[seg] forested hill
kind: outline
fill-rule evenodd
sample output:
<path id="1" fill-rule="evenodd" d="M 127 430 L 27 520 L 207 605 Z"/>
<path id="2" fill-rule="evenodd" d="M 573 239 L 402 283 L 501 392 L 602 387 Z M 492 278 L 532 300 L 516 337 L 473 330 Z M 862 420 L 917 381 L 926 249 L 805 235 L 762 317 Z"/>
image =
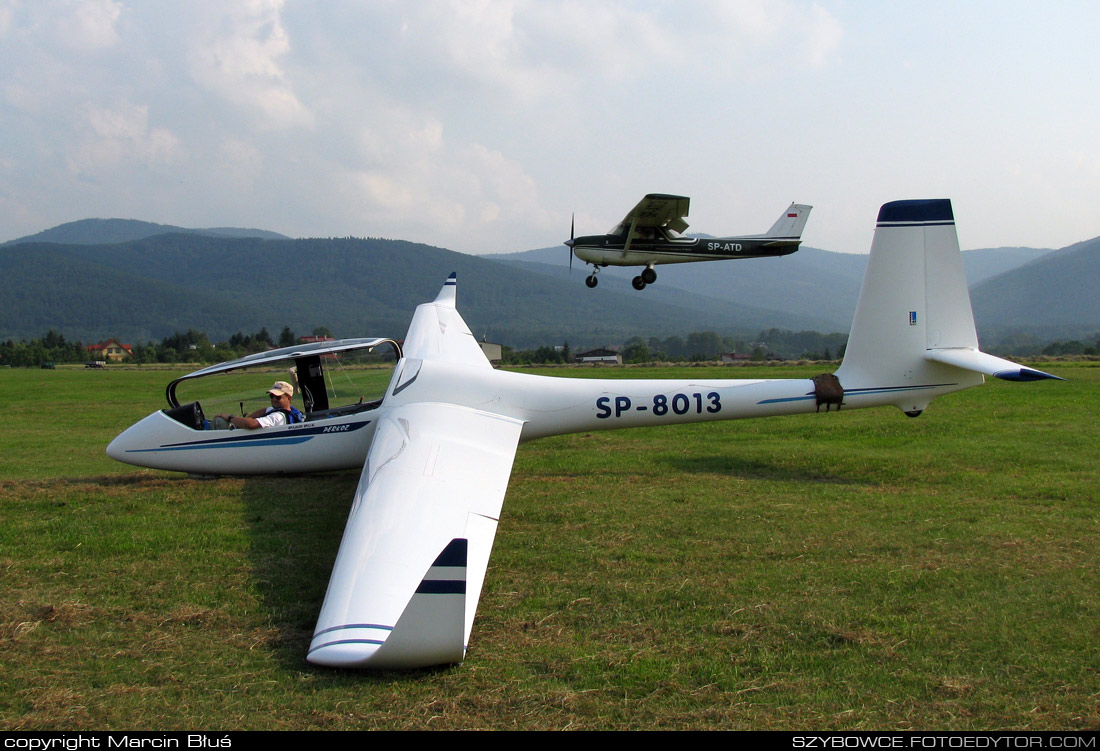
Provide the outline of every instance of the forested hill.
<path id="1" fill-rule="evenodd" d="M 976 318 L 980 327 L 995 331 L 1012 330 L 1044 335 L 1053 330 L 1061 337 L 1088 337 L 1100 329 L 1100 237 L 1060 249 L 1031 262 L 989 279 L 974 287 L 971 294 Z"/>
<path id="2" fill-rule="evenodd" d="M 268 239 L 290 239 L 277 233 L 264 230 L 240 228 L 218 228 L 192 229 L 129 219 L 85 219 L 63 224 L 32 235 L 7 242 L 2 245 L 37 242 L 90 245 L 130 242 L 164 234 L 192 234 L 219 237 L 252 237 Z"/>
<path id="3" fill-rule="evenodd" d="M 64 245 L 52 243 L 23 243 L 0 247 L 0 276 L 7 280 L 0 309 L 0 339 L 38 337 L 50 328 L 86 343 L 114 335 L 129 342 L 152 340 L 192 328 L 206 332 L 216 342 L 237 332 L 290 327 L 301 334 L 323 325 L 339 336 L 403 336 L 416 305 L 434 298 L 450 271 L 459 272 L 459 307 L 476 335 L 522 348 L 567 340 L 575 346 L 616 344 L 633 335 L 662 336 L 707 330 L 749 336 L 764 328 L 826 330 L 820 319 L 760 309 L 674 290 L 648 289 L 642 295 L 612 280 L 595 291 L 585 288 L 580 274 L 563 281 L 483 258 L 403 241 L 371 239 L 262 240 L 171 234 L 111 245 Z"/>
<path id="4" fill-rule="evenodd" d="M 763 329 L 846 333 L 854 310 L 866 257 L 805 248 L 784 258 L 660 266 L 658 282 L 639 293 L 629 287 L 633 269 L 604 268 L 596 290 L 583 286 L 590 268 L 578 262 L 570 274 L 565 246 L 509 256 L 477 257 L 430 246 L 394 240 L 342 238 L 289 240 L 231 236 L 257 231 L 226 229 L 221 236 L 205 229 L 164 235 L 165 225 L 115 220 L 86 220 L 35 235 L 54 239 L 0 245 L 0 339 L 35 339 L 52 330 L 87 343 L 114 336 L 130 343 L 155 340 L 189 329 L 205 332 L 215 343 L 237 332 L 278 331 L 287 326 L 301 334 L 323 325 L 339 336 L 403 336 L 416 305 L 432 299 L 451 270 L 459 273 L 459 307 L 476 336 L 522 348 L 569 341 L 574 348 L 618 344 L 631 337 L 665 337 L 707 330 L 750 341 Z M 1093 337 L 1100 328 L 1100 238 L 1055 251 L 1008 248 L 964 252 L 979 332 L 984 344 Z M 92 237 L 155 231 L 154 235 L 122 242 L 89 244 Z M 58 242 L 75 224 L 84 230 L 80 243 Z"/>

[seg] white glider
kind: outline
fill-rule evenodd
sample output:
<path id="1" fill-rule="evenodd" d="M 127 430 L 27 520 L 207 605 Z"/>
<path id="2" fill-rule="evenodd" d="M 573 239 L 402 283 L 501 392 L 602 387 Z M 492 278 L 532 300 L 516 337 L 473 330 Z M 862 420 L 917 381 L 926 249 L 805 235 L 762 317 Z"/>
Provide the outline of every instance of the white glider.
<path id="1" fill-rule="evenodd" d="M 281 471 L 306 471 L 316 467 L 293 457 L 317 455 L 302 447 L 310 440 L 346 441 L 340 461 L 363 469 L 307 659 L 315 664 L 347 668 L 405 669 L 460 662 L 464 659 L 517 444 L 546 436 L 593 430 L 769 416 L 893 405 L 916 417 L 934 397 L 983 383 L 985 374 L 1016 381 L 1057 377 L 980 352 L 949 200 L 888 202 L 880 210 L 869 262 L 843 363 L 836 373 L 812 379 L 688 380 L 569 379 L 493 370 L 455 306 L 456 280 L 453 273 L 435 300 L 418 307 L 382 402 L 350 415 L 335 409 L 308 416 L 305 424 L 253 432 L 271 439 L 299 437 L 301 442 L 249 449 L 231 446 L 235 438 L 210 439 L 219 432 L 183 426 L 157 412 L 120 435 L 107 450 L 113 458 L 141 465 L 203 472 L 213 454 L 278 453 Z M 155 432 L 174 422 L 170 440 Z M 237 472 L 256 471 L 241 458 Z"/>

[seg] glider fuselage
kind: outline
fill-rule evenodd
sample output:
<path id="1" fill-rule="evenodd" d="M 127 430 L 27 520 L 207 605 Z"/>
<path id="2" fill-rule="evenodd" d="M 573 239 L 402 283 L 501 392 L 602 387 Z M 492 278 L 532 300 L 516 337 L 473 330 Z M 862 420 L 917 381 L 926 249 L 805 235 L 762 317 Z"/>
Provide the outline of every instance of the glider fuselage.
<path id="1" fill-rule="evenodd" d="M 256 430 L 197 430 L 171 418 L 165 410 L 154 412 L 118 436 L 107 449 L 110 457 L 134 465 L 207 475 L 291 474 L 361 468 L 370 448 L 376 422 L 393 409 L 415 403 L 441 401 L 510 418 L 522 423 L 520 442 L 554 435 L 620 428 L 678 424 L 826 411 L 820 407 L 813 379 L 599 379 L 551 377 L 471 367 L 405 357 L 398 362 L 381 405 L 349 414 L 306 419 L 303 423 Z M 939 372 L 921 382 L 887 388 L 849 389 L 843 396 L 847 409 L 893 404 L 905 410 L 917 409 L 934 397 L 980 383 L 982 377 L 940 365 Z"/>

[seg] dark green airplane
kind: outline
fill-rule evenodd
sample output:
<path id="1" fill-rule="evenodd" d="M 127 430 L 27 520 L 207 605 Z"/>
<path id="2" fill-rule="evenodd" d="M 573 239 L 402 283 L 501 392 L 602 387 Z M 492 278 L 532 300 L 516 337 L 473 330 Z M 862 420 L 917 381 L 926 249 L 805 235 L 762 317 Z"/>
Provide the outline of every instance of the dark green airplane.
<path id="1" fill-rule="evenodd" d="M 585 280 L 590 289 L 598 285 L 597 273 L 605 266 L 645 266 L 632 282 L 635 289 L 641 290 L 656 280 L 655 266 L 659 264 L 680 263 L 787 255 L 798 249 L 802 232 L 812 207 L 793 203 L 765 234 L 733 237 L 685 237 L 680 234 L 689 226 L 684 219 L 688 214 L 689 197 L 660 194 L 648 194 L 632 209 L 621 222 L 604 235 L 573 237 L 572 227 L 570 239 L 564 243 L 570 247 L 570 266 L 573 255 L 593 266 L 593 271 Z"/>

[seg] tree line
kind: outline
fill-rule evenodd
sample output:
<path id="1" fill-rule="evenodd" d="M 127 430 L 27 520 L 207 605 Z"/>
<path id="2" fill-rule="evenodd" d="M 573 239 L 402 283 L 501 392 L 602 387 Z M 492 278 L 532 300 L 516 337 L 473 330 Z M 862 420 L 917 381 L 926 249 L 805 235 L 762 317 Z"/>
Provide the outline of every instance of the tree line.
<path id="1" fill-rule="evenodd" d="M 190 329 L 185 332 L 176 332 L 156 342 L 137 343 L 131 346 L 132 356 L 126 360 L 130 363 L 205 363 L 225 361 L 278 347 L 294 346 L 300 338 L 287 326 L 274 338 L 265 327 L 250 335 L 239 331 L 224 342 L 212 343 L 205 332 Z M 62 334 L 51 329 L 42 338 L 16 341 L 9 339 L 0 343 L 0 365 L 15 367 L 37 367 L 45 363 L 83 363 L 98 359 L 79 341 L 69 341 Z M 328 328 L 321 326 L 312 331 L 313 336 L 332 337 Z"/>
<path id="2" fill-rule="evenodd" d="M 694 332 L 684 337 L 632 337 L 618 346 L 624 363 L 700 361 L 717 360 L 724 352 L 745 355 L 754 360 L 789 359 L 833 360 L 843 358 L 847 337 L 843 334 L 823 334 L 813 331 L 796 332 L 774 328 L 760 331 L 754 339 L 728 337 L 712 332 Z M 276 338 L 264 327 L 253 333 L 236 332 L 227 341 L 212 343 L 205 332 L 194 330 L 173 333 L 159 341 L 133 344 L 130 363 L 210 363 L 230 360 L 278 347 L 294 346 L 300 338 L 286 325 Z M 64 335 L 52 329 L 39 339 L 0 342 L 0 366 L 36 367 L 44 363 L 82 363 L 92 360 L 93 356 L 80 341 L 68 341 Z M 561 346 L 544 345 L 533 349 L 517 350 L 506 346 L 502 348 L 502 363 L 507 364 L 548 364 L 573 362 L 576 353 L 566 340 Z M 1100 335 L 1099 331 L 1090 341 L 1056 341 L 1029 352 L 1009 353 L 1018 355 L 1039 354 L 1050 356 L 1100 356 Z M 311 330 L 314 337 L 332 337 L 329 328 L 322 326 Z"/>
<path id="3" fill-rule="evenodd" d="M 630 337 L 617 348 L 625 363 L 705 361 L 716 360 L 726 353 L 745 355 L 757 360 L 772 358 L 830 360 L 842 357 L 847 339 L 845 334 L 823 334 L 812 331 L 795 332 L 775 328 L 761 331 L 752 339 L 723 336 L 713 331 L 691 333 L 683 337 L 676 335 L 665 337 Z M 572 362 L 575 353 L 567 341 L 560 347 L 543 346 L 519 351 L 504 346 L 502 358 L 503 364 L 547 364 Z"/>

